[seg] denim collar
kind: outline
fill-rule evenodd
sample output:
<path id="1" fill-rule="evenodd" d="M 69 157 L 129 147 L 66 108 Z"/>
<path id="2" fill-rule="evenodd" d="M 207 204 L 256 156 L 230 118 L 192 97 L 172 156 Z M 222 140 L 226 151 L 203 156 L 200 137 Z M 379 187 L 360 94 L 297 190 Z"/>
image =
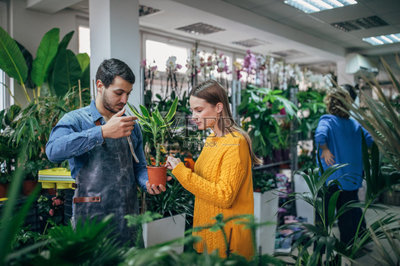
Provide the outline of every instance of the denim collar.
<path id="1" fill-rule="evenodd" d="M 94 123 L 98 120 L 104 117 L 101 116 L 103 115 L 101 115 L 96 107 L 96 105 L 95 100 L 92 100 L 90 105 L 89 110 L 90 111 L 93 122 Z M 102 120 L 101 121 L 102 123 Z"/>

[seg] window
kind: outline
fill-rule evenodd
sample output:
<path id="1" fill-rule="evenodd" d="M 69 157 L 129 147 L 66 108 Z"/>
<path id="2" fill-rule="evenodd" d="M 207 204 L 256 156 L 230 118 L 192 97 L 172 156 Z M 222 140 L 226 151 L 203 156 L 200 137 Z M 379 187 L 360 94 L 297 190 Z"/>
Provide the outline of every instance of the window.
<path id="1" fill-rule="evenodd" d="M 7 104 L 7 99 L 9 96 L 7 92 L 7 89 L 5 85 L 5 76 L 4 72 L 0 69 L 0 111 L 6 108 L 7 108 L 8 102 Z"/>
<path id="2" fill-rule="evenodd" d="M 184 74 L 187 70 L 186 63 L 189 53 L 188 49 L 186 47 L 178 46 L 162 42 L 151 40 L 146 40 L 146 55 L 147 65 L 151 64 L 152 65 L 157 65 L 159 71 L 166 72 L 166 62 L 170 56 L 176 56 L 176 64 L 179 64 L 183 67 L 177 71 Z"/>
<path id="3" fill-rule="evenodd" d="M 90 28 L 85 26 L 80 25 L 78 28 L 78 35 L 79 49 L 79 53 L 87 53 L 90 57 Z"/>
<path id="4" fill-rule="evenodd" d="M 6 87 L 8 83 L 8 79 L 6 80 L 5 72 L 0 69 L 0 110 L 2 110 L 10 106 L 10 104 L 13 104 L 13 99 L 9 99 L 11 98 L 8 91 L 7 87 Z M 7 6 L 5 2 L 0 2 L 0 25 L 2 28 L 7 30 Z M 11 91 L 13 91 L 13 88 L 10 88 Z"/>

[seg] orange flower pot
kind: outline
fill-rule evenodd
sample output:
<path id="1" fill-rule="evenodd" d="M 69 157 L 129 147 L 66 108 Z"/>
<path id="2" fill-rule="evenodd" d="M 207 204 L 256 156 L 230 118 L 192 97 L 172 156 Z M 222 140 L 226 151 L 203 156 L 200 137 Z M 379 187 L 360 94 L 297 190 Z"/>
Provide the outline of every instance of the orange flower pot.
<path id="1" fill-rule="evenodd" d="M 5 198 L 7 194 L 8 188 L 8 184 L 0 184 L 0 198 Z"/>
<path id="2" fill-rule="evenodd" d="M 167 168 L 165 167 L 161 167 L 147 166 L 149 181 L 150 185 L 163 185 L 165 188 L 166 184 L 167 172 Z"/>
<path id="3" fill-rule="evenodd" d="M 23 194 L 26 195 L 26 196 L 31 194 L 31 193 L 35 188 L 37 184 L 37 181 L 33 180 L 25 180 L 23 183 Z"/>

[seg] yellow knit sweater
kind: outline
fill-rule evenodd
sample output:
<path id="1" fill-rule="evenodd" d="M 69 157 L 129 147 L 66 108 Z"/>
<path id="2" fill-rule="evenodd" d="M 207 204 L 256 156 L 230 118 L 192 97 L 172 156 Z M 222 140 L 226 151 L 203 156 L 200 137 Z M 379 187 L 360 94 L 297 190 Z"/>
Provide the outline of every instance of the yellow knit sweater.
<path id="1" fill-rule="evenodd" d="M 207 138 L 201 154 L 195 164 L 194 173 L 182 163 L 177 165 L 172 172 L 182 185 L 186 189 L 195 195 L 194 216 L 193 226 L 195 227 L 215 223 L 214 217 L 221 213 L 223 214 L 224 218 L 241 214 L 254 214 L 253 199 L 253 190 L 251 166 L 251 159 L 247 142 L 245 138 L 239 133 L 235 131 L 234 135 L 228 134 L 222 137 L 216 137 L 213 135 Z M 231 243 L 230 247 L 231 251 L 250 259 L 254 252 L 252 246 L 251 231 L 233 222 L 226 223 L 225 230 L 228 238 L 232 227 Z M 218 249 L 221 257 L 226 257 L 226 249 L 222 231 L 212 232 L 208 230 L 204 230 L 193 234 L 202 237 L 202 241 L 194 245 L 198 252 L 204 252 L 206 247 L 208 252 Z"/>

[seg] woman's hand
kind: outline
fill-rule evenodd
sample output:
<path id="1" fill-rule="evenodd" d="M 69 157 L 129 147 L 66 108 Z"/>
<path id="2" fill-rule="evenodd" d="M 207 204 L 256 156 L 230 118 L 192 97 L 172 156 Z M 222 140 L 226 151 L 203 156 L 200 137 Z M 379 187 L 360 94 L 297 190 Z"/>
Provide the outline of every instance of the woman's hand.
<path id="1" fill-rule="evenodd" d="M 321 158 L 324 159 L 327 166 L 332 166 L 335 162 L 333 158 L 334 158 L 334 156 L 330 151 L 329 149 L 323 149 L 322 151 Z"/>
<path id="2" fill-rule="evenodd" d="M 172 170 L 182 161 L 178 158 L 175 158 L 171 156 L 168 156 L 166 163 L 166 167 L 171 170 Z"/>

